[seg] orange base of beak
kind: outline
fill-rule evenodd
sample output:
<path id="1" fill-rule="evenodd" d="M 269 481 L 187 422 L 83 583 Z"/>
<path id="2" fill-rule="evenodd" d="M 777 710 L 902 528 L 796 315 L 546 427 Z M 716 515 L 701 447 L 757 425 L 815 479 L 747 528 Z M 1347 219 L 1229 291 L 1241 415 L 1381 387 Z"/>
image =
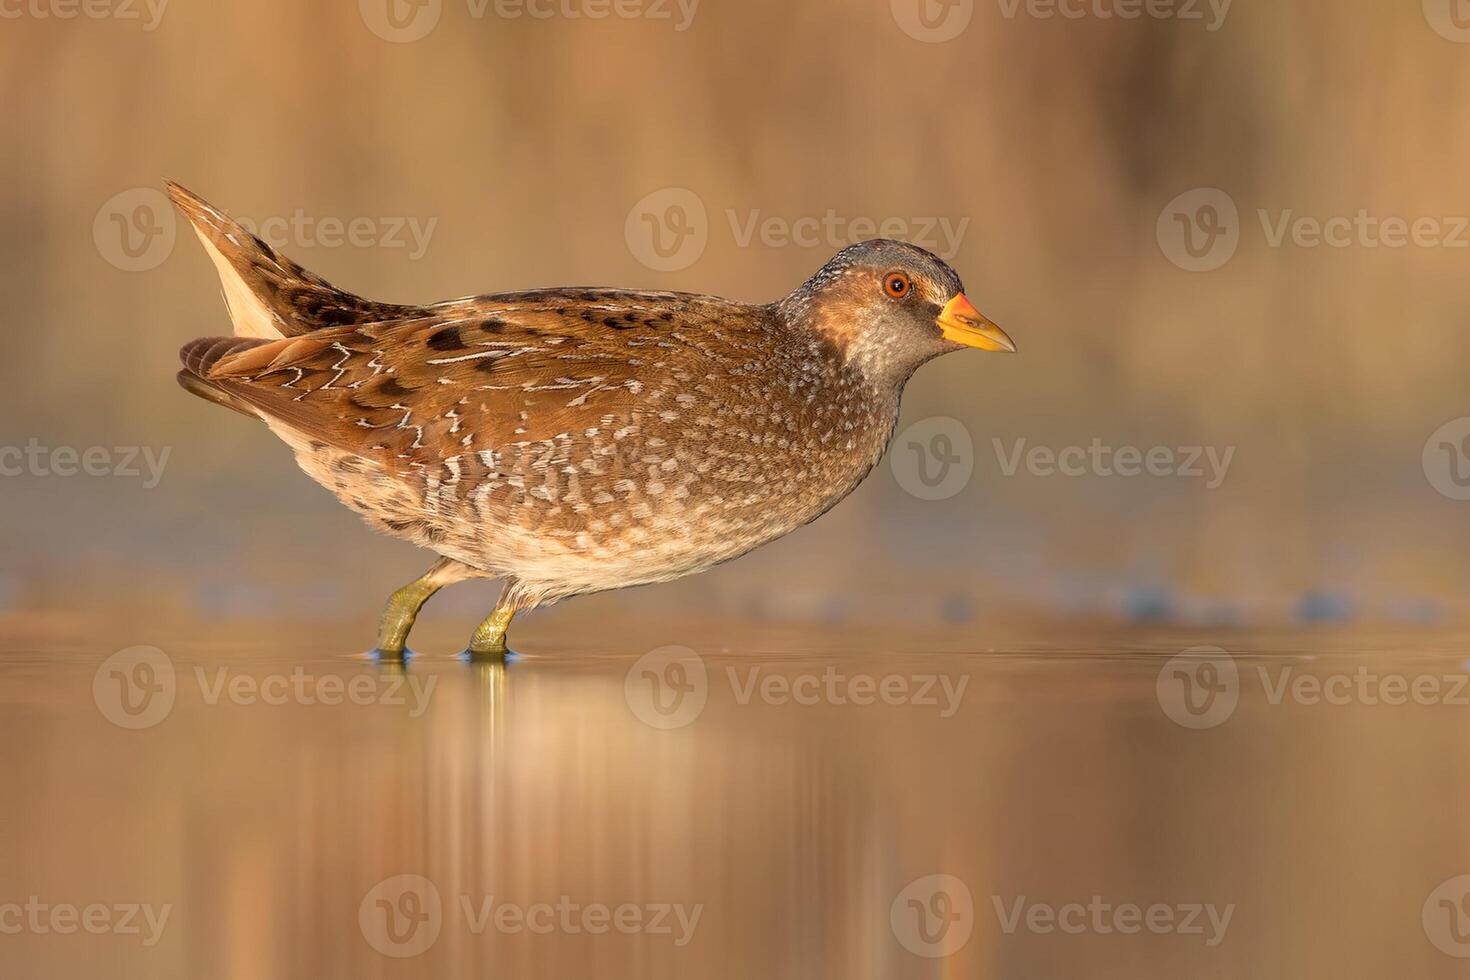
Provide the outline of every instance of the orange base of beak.
<path id="1" fill-rule="evenodd" d="M 957 295 L 944 307 L 936 321 L 945 339 L 968 347 L 995 352 L 1016 352 L 1016 345 L 1001 328 L 980 313 L 963 293 Z"/>

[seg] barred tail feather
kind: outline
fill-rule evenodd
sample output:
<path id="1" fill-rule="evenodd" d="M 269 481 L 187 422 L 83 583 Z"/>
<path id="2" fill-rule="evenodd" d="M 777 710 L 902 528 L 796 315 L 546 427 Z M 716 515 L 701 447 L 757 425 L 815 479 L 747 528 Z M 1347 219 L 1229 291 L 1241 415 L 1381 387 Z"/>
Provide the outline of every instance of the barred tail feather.
<path id="1" fill-rule="evenodd" d="M 270 245 L 246 230 L 241 224 L 174 181 L 165 182 L 172 202 L 189 220 L 218 270 L 236 336 L 273 340 L 305 334 L 321 328 L 401 318 L 413 308 L 373 302 L 343 291 L 275 251 Z"/>
<path id="2" fill-rule="evenodd" d="M 227 356 L 270 343 L 266 339 L 229 337 L 207 337 L 191 341 L 180 350 L 179 356 L 184 369 L 178 373 L 177 380 L 184 389 L 199 397 L 250 417 L 258 417 L 258 413 L 245 402 L 209 379 L 209 374 L 213 366 Z"/>

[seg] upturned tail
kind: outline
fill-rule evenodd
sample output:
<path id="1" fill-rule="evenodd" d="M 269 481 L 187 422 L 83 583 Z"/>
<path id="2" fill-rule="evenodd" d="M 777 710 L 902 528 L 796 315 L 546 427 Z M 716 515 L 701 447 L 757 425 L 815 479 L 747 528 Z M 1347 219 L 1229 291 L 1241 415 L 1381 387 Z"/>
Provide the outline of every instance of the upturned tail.
<path id="1" fill-rule="evenodd" d="M 321 328 L 401 318 L 415 308 L 370 301 L 340 289 L 286 257 L 246 229 L 241 224 L 174 181 L 166 181 L 169 197 L 189 220 L 220 274 L 224 295 L 236 336 L 275 339 L 302 335 Z"/>

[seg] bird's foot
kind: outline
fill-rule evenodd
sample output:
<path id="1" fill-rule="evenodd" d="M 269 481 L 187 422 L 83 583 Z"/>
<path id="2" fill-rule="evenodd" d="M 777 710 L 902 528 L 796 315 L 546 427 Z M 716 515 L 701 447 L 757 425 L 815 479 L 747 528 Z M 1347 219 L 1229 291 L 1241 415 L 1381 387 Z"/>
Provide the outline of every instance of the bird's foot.
<path id="1" fill-rule="evenodd" d="M 414 655 L 406 646 L 408 636 L 424 603 L 445 585 L 468 578 L 463 566 L 449 559 L 442 559 L 421 578 L 397 590 L 389 599 L 381 616 L 376 647 L 370 654 L 376 661 L 404 663 Z"/>
<path id="2" fill-rule="evenodd" d="M 473 644 L 459 654 L 460 658 L 471 664 L 506 664 L 518 659 L 518 654 L 508 648 L 505 644 L 501 643 L 497 646 L 477 646 Z"/>
<path id="3" fill-rule="evenodd" d="M 510 623 L 515 613 L 514 607 L 499 607 L 476 629 L 468 648 L 461 655 L 472 663 L 507 663 L 516 656 L 507 648 L 506 637 Z"/>
<path id="4" fill-rule="evenodd" d="M 416 656 L 415 652 L 406 647 L 392 648 L 386 648 L 379 646 L 367 652 L 368 657 L 378 663 L 393 663 L 400 664 L 405 663 Z"/>

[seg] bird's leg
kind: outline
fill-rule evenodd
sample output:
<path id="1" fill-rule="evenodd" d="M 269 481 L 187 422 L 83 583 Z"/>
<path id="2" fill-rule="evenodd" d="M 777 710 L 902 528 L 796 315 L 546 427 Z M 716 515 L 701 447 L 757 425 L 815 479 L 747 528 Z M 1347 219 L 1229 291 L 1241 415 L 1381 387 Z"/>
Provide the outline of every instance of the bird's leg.
<path id="1" fill-rule="evenodd" d="M 502 598 L 496 609 L 477 628 L 472 637 L 468 651 L 471 660 L 484 661 L 492 661 L 503 660 L 507 654 L 506 635 L 510 624 L 517 610 L 516 606 Z"/>
<path id="2" fill-rule="evenodd" d="M 406 640 L 424 603 L 442 587 L 477 576 L 477 572 L 451 559 L 443 558 L 422 577 L 397 590 L 390 598 L 382 614 L 375 654 L 382 659 L 401 659 L 404 654 Z"/>

